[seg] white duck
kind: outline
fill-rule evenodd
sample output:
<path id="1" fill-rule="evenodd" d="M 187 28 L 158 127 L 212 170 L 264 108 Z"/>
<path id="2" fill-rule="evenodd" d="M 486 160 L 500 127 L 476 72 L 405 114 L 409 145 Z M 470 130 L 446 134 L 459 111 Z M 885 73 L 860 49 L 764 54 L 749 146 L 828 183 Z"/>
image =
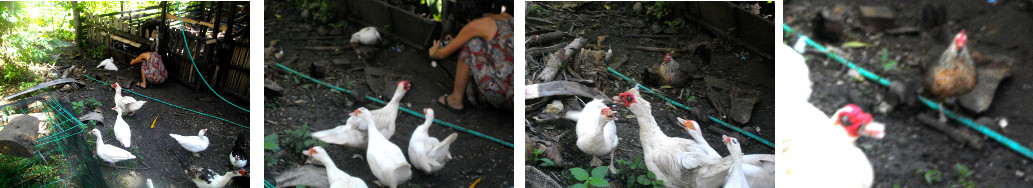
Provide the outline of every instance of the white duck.
<path id="1" fill-rule="evenodd" d="M 363 188 L 368 187 L 363 180 L 359 178 L 351 176 L 347 173 L 337 168 L 335 164 L 332 160 L 329 155 L 321 146 L 315 146 L 303 152 L 303 155 L 311 157 L 325 166 L 327 173 L 328 178 L 331 188 Z"/>
<path id="2" fill-rule="evenodd" d="M 772 154 L 751 154 L 749 155 L 743 155 L 741 161 L 742 170 L 751 186 L 755 188 L 773 188 L 775 185 L 775 175 L 776 167 L 775 163 L 776 157 Z M 701 132 L 698 122 L 691 120 L 685 120 L 679 117 L 678 121 L 684 125 L 686 130 L 694 139 L 697 142 L 707 146 L 708 151 L 708 155 L 720 157 L 706 141 Z"/>
<path id="3" fill-rule="evenodd" d="M 396 89 L 390 101 L 382 108 L 370 111 L 373 119 L 377 125 L 379 131 L 385 138 L 390 139 L 395 132 L 396 126 L 395 122 L 398 114 L 399 103 L 411 86 L 408 81 L 402 80 L 397 83 Z M 364 127 L 360 125 L 360 129 L 364 129 Z"/>
<path id="4" fill-rule="evenodd" d="M 378 129 L 379 122 L 373 121 L 374 118 L 369 110 L 363 107 L 361 107 L 354 112 L 356 116 L 366 121 L 370 128 L 367 130 L 369 139 L 366 154 L 366 158 L 369 166 L 373 174 L 380 180 L 379 184 L 394 188 L 411 178 L 411 166 L 406 160 L 400 148 L 396 145 L 390 142 L 387 138 L 382 135 Z"/>
<path id="5" fill-rule="evenodd" d="M 347 147 L 353 148 L 366 149 L 367 145 L 366 126 L 364 121 L 357 117 L 349 115 L 345 125 L 340 125 L 334 128 L 315 132 L 312 133 L 311 136 L 327 143 L 343 145 Z"/>
<path id="6" fill-rule="evenodd" d="M 90 132 L 97 137 L 96 140 L 96 153 L 99 158 L 114 165 L 114 163 L 125 160 L 134 159 L 136 158 L 136 156 L 127 151 L 112 145 L 104 144 L 103 139 L 101 133 L 98 129 L 94 129 Z"/>
<path id="7" fill-rule="evenodd" d="M 434 117 L 434 111 L 430 108 L 424 109 L 425 117 L 425 122 L 417 127 L 414 131 L 411 137 L 408 148 L 408 154 L 413 166 L 418 169 L 423 171 L 427 174 L 432 174 L 442 169 L 444 166 L 452 157 L 449 151 L 449 146 L 457 139 L 458 133 L 453 133 L 441 141 L 436 138 L 430 136 L 428 131 L 432 124 Z"/>
<path id="8" fill-rule="evenodd" d="M 123 110 L 117 106 L 111 109 L 117 111 L 116 122 L 113 128 L 116 139 L 126 148 L 129 148 L 131 145 L 131 131 L 129 125 L 125 122 L 123 118 L 122 119 Z"/>
<path id="9" fill-rule="evenodd" d="M 576 144 L 580 150 L 592 156 L 591 165 L 596 166 L 601 165 L 602 161 L 597 157 L 609 154 L 611 159 L 609 167 L 612 173 L 617 174 L 613 164 L 614 152 L 619 142 L 614 121 L 616 118 L 612 115 L 616 113 L 608 108 L 601 99 L 595 99 L 586 104 L 581 112 L 571 111 L 567 113 L 568 118 L 574 118 L 570 116 L 576 116 L 577 119 L 576 128 L 577 139 Z"/>
<path id="10" fill-rule="evenodd" d="M 218 188 L 225 187 L 230 181 L 234 177 L 247 175 L 248 171 L 244 169 L 234 170 L 236 171 L 230 171 L 220 175 L 211 169 L 198 166 L 192 163 L 177 151 L 179 155 L 179 162 L 184 171 L 195 184 L 198 188 Z"/>
<path id="11" fill-rule="evenodd" d="M 639 133 L 640 142 L 643 147 L 644 159 L 647 169 L 655 174 L 657 180 L 662 180 L 667 187 L 718 187 L 723 183 L 733 162 L 732 157 L 726 157 L 722 158 L 710 156 L 707 151 L 706 147 L 692 140 L 666 136 L 659 127 L 651 113 L 649 102 L 640 97 L 637 87 L 614 97 L 614 101 L 628 107 L 635 115 L 640 128 Z"/>
<path id="12" fill-rule="evenodd" d="M 779 184 L 791 187 L 871 187 L 874 178 L 873 169 L 865 154 L 853 144 L 859 136 L 867 136 L 879 139 L 885 136 L 884 125 L 871 121 L 871 117 L 855 105 L 849 105 L 837 111 L 830 117 L 806 101 L 811 95 L 811 83 L 808 68 L 803 57 L 784 44 L 776 48 L 777 55 L 788 59 L 783 64 L 777 67 L 776 79 L 785 84 L 776 89 L 776 95 L 780 96 L 776 100 L 780 107 L 790 107 L 798 113 L 776 113 L 776 123 L 780 133 L 778 137 L 780 142 L 776 151 L 777 159 L 782 165 L 777 166 Z M 843 121 L 848 121 L 845 127 Z"/>
<path id="13" fill-rule="evenodd" d="M 140 109 L 147 101 L 138 101 L 132 97 L 126 96 L 121 96 L 121 91 L 122 89 L 117 82 L 111 85 L 116 91 L 114 99 L 116 106 L 122 109 L 130 116 L 134 115 L 136 111 Z"/>
<path id="14" fill-rule="evenodd" d="M 204 151 L 209 145 L 209 139 L 204 135 L 207 129 L 203 129 L 199 131 L 198 136 L 184 136 L 176 134 L 168 134 L 173 138 L 185 149 L 193 153 L 194 157 L 200 157 L 199 152 Z"/>
<path id="15" fill-rule="evenodd" d="M 380 38 L 379 34 L 376 27 L 369 26 L 371 27 L 366 27 L 362 29 L 355 33 L 351 36 L 350 43 L 354 44 L 359 43 L 365 45 L 374 45 Z"/>
<path id="16" fill-rule="evenodd" d="M 107 58 L 109 59 L 102 60 L 98 66 L 95 68 L 99 68 L 103 67 L 106 70 L 114 71 L 118 71 L 118 67 L 114 64 L 113 58 Z"/>
<path id="17" fill-rule="evenodd" d="M 743 167 L 742 160 L 743 154 L 740 146 L 736 138 L 730 137 L 723 135 L 722 138 L 727 147 L 734 162 L 728 174 L 727 178 L 723 187 L 726 188 L 747 188 L 751 187 L 745 176 L 743 172 Z"/>

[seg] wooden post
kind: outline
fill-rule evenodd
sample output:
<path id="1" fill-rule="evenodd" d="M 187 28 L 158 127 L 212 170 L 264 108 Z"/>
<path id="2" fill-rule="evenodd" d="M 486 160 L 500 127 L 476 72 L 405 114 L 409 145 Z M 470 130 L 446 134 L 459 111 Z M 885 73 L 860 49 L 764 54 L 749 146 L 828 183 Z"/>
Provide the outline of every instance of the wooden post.
<path id="1" fill-rule="evenodd" d="M 14 118 L 2 129 L 0 129 L 0 154 L 24 157 L 32 157 L 35 152 L 35 146 L 37 139 L 40 120 L 32 116 L 26 115 L 21 115 Z"/>
<path id="2" fill-rule="evenodd" d="M 73 11 L 73 26 L 75 30 L 75 31 L 74 35 L 76 44 L 83 48 L 85 47 L 83 42 L 81 34 L 82 34 L 80 21 L 79 10 L 77 5 L 77 1 L 73 1 L 72 3 Z"/>

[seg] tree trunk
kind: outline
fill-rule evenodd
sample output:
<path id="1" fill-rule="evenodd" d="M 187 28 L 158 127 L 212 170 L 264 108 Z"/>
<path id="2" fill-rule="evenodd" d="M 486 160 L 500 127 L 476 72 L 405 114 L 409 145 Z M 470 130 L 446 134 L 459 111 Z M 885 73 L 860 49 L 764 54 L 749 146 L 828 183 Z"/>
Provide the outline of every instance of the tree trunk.
<path id="1" fill-rule="evenodd" d="M 14 118 L 2 129 L 0 129 L 0 154 L 24 157 L 31 157 L 35 151 L 35 146 L 37 138 L 40 120 L 34 117 L 27 115 L 21 115 Z"/>

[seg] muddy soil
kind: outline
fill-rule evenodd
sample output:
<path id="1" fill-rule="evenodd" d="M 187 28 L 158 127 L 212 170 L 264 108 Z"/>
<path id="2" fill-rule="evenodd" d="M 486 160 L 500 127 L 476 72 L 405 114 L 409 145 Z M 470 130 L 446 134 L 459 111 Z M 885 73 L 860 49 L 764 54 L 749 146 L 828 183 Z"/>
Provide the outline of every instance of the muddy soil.
<path id="1" fill-rule="evenodd" d="M 347 89 L 358 91 L 385 101 L 389 101 L 398 80 L 407 80 L 413 85 L 401 101 L 401 106 L 418 111 L 428 107 L 435 110 L 435 118 L 509 142 L 513 142 L 513 111 L 469 106 L 465 114 L 457 115 L 433 103 L 436 98 L 451 91 L 453 80 L 450 75 L 454 73 L 456 60 L 437 61 L 437 67 L 432 67 L 426 50 L 404 45 L 389 38 L 375 49 L 370 57 L 360 61 L 353 50 L 331 51 L 303 50 L 307 47 L 320 46 L 346 46 L 351 33 L 365 27 L 351 22 L 347 28 L 339 30 L 301 18 L 299 10 L 278 5 L 282 2 L 267 2 L 266 19 L 266 47 L 272 39 L 278 41 L 275 47 L 284 51 L 282 58 L 266 58 L 266 77 L 286 89 L 281 95 L 266 94 L 266 135 L 276 133 L 283 138 L 287 130 L 298 130 L 305 123 L 314 131 L 329 129 L 343 124 L 351 111 L 360 107 L 379 109 L 382 105 L 369 101 L 357 101 L 346 94 L 293 75 L 275 66 L 279 63 L 308 75 L 313 75 L 310 68 L 315 61 L 328 63 L 325 76 L 319 80 Z M 412 178 L 404 185 L 420 187 L 466 187 L 481 177 L 479 186 L 508 187 L 513 185 L 513 148 L 468 134 L 459 132 L 459 137 L 449 150 L 454 158 L 436 175 L 427 175 L 414 168 Z M 330 144 L 326 149 L 331 155 L 336 165 L 351 175 L 362 179 L 372 186 L 376 177 L 371 173 L 365 160 L 365 150 L 347 148 L 343 146 Z M 425 120 L 400 111 L 396 121 L 397 128 L 395 134 L 389 139 L 405 152 L 414 127 Z M 306 157 L 289 147 L 273 153 L 278 163 L 267 167 L 267 177 L 304 164 Z M 442 138 L 456 131 L 444 126 L 436 125 L 430 128 L 430 136 Z M 376 74 L 367 79 L 366 71 Z M 352 158 L 355 154 L 363 158 Z"/>
<path id="2" fill-rule="evenodd" d="M 666 47 L 675 48 L 701 41 L 726 41 L 713 47 L 712 62 L 699 64 L 698 75 L 724 79 L 740 88 L 758 92 L 759 102 L 755 104 L 749 122 L 745 124 L 731 124 L 770 141 L 774 141 L 774 61 L 758 55 L 746 55 L 745 59 L 739 58 L 750 51 L 740 45 L 728 42 L 689 21 L 684 28 L 665 28 L 663 35 L 674 35 L 669 39 L 637 38 L 628 36 L 637 34 L 650 35 L 649 26 L 655 23 L 667 27 L 664 23 L 650 16 L 633 13 L 633 2 L 590 2 L 573 9 L 559 9 L 545 8 L 544 18 L 556 24 L 539 27 L 546 30 L 558 30 L 589 39 L 589 44 L 596 44 L 597 36 L 607 36 L 601 45 L 612 48 L 615 58 L 626 54 L 630 60 L 617 67 L 610 67 L 638 82 L 642 81 L 647 68 L 662 63 L 666 53 L 629 50 L 634 46 Z M 563 168 L 540 167 L 542 171 L 563 185 L 570 185 L 575 183 L 567 168 L 580 167 L 588 169 L 591 158 L 576 147 L 575 122 L 566 120 L 537 123 L 534 117 L 541 111 L 527 111 L 526 118 L 539 134 L 525 129 L 528 135 L 546 135 L 557 138 L 563 159 L 567 162 Z M 646 86 L 678 102 L 693 108 L 701 107 L 707 109 L 707 114 L 717 117 L 726 122 L 734 122 L 728 114 L 718 113 L 705 93 L 704 79 L 693 79 L 688 87 L 663 89 L 659 86 Z M 638 126 L 630 111 L 621 106 L 610 106 L 618 112 L 616 124 L 620 143 L 615 155 L 617 159 L 630 160 L 642 155 L 642 149 L 638 136 Z M 692 139 L 687 132 L 675 121 L 675 117 L 688 117 L 690 112 L 667 104 L 664 100 L 642 91 L 644 98 L 652 103 L 653 114 L 667 136 Z M 723 155 L 728 155 L 727 147 L 721 142 L 721 134 L 709 129 L 718 129 L 735 132 L 712 122 L 702 123 L 704 137 L 713 148 Z M 774 154 L 774 149 L 742 135 L 742 147 L 744 154 Z M 606 79 L 617 83 L 609 83 L 602 92 L 608 96 L 614 96 L 632 86 L 611 73 L 603 73 L 609 75 Z M 528 62 L 526 75 L 529 79 L 544 67 L 544 60 L 539 59 L 540 64 Z M 671 55 L 677 61 L 687 61 L 688 53 Z M 529 105 L 542 101 L 529 99 L 525 104 Z M 554 4 L 535 2 L 535 4 L 559 7 Z M 555 100 L 576 100 L 569 97 L 562 97 Z M 568 42 L 574 38 L 569 36 L 562 40 Z M 621 180 L 610 183 L 622 184 Z M 601 157 L 605 162 L 610 157 Z M 580 106 L 567 108 L 581 109 Z M 592 100 L 585 98 L 584 103 Z M 689 101 L 690 95 L 695 101 Z M 546 140 L 550 138 L 536 138 Z"/>
<path id="3" fill-rule="evenodd" d="M 1026 112 L 1030 109 L 1033 76 L 1027 73 L 1033 70 L 1033 66 L 1021 60 L 1031 58 L 1033 42 L 1014 39 L 1031 37 L 1030 26 L 1033 21 L 1029 2 L 1023 1 L 1004 1 L 994 5 L 981 1 L 924 1 L 920 2 L 874 1 L 850 1 L 800 0 L 785 3 L 785 22 L 795 30 L 810 36 L 814 34 L 810 20 L 821 10 L 830 10 L 837 4 L 880 5 L 889 7 L 898 15 L 892 20 L 897 25 L 918 27 L 920 23 L 920 11 L 924 5 L 943 6 L 946 11 L 947 24 L 915 34 L 897 35 L 866 31 L 860 28 L 849 29 L 842 41 L 856 41 L 871 44 L 866 48 L 839 48 L 839 54 L 859 65 L 890 80 L 920 83 L 926 66 L 936 61 L 949 44 L 949 38 L 962 29 L 966 30 L 970 49 L 989 55 L 1004 55 L 1019 60 L 1012 68 L 1013 75 L 1001 83 L 988 110 L 978 114 L 949 103 L 949 108 L 973 119 L 983 117 L 995 119 L 1004 118 L 1010 123 L 1006 128 L 988 124 L 987 126 L 1026 147 L 1033 147 L 1033 138 L 1027 134 L 1033 132 L 1032 119 Z M 962 185 L 960 171 L 954 167 L 961 164 L 974 173 L 966 178 L 979 186 L 1012 187 L 1025 187 L 1033 183 L 1033 166 L 1031 160 L 984 136 L 985 144 L 984 149 L 975 149 L 955 140 L 938 130 L 924 125 L 915 118 L 919 114 L 936 114 L 925 106 L 897 105 L 884 112 L 873 113 L 876 121 L 887 123 L 887 137 L 880 140 L 860 139 L 857 144 L 868 156 L 875 170 L 875 187 L 940 187 Z M 828 114 L 847 103 L 855 103 L 863 108 L 874 112 L 881 103 L 893 104 L 882 100 L 894 97 L 887 88 L 869 81 L 855 82 L 842 65 L 818 53 L 807 53 L 814 89 L 809 102 Z M 890 59 L 899 59 L 895 68 L 882 64 L 881 55 L 884 48 L 888 51 Z M 932 171 L 942 172 L 942 180 L 927 182 L 923 174 Z M 956 121 L 950 121 L 953 127 L 964 127 Z M 829 47 L 841 45 L 821 42 Z M 795 43 L 796 37 L 784 39 Z M 958 128 L 977 134 L 966 128 Z"/>
<path id="4" fill-rule="evenodd" d="M 146 179 L 151 179 L 156 186 L 191 187 L 195 186 L 191 179 L 186 175 L 178 162 L 177 150 L 196 165 L 212 169 L 218 172 L 226 172 L 232 169 L 227 158 L 239 133 L 243 132 L 248 137 L 249 129 L 216 119 L 186 111 L 123 91 L 123 95 L 149 102 L 132 116 L 122 117 L 130 126 L 133 136 L 131 148 L 123 148 L 133 153 L 139 159 L 120 162 L 116 164 L 125 167 L 144 168 L 143 162 L 151 168 L 143 170 L 118 169 L 107 166 L 100 166 L 107 185 L 113 187 L 146 187 Z M 249 121 L 248 113 L 235 108 L 203 89 L 198 92 L 170 78 L 165 84 L 153 85 L 145 89 L 133 85 L 129 90 L 179 106 L 222 118 L 247 126 Z M 87 130 L 80 135 L 92 141 L 94 136 L 88 134 L 89 129 L 97 128 L 102 131 L 106 144 L 119 145 L 115 139 L 112 128 L 116 120 L 116 112 L 112 110 L 114 91 L 111 86 L 96 82 L 79 74 L 73 73 L 69 77 L 74 77 L 85 83 L 85 87 L 65 92 L 70 102 L 92 99 L 100 101 L 104 116 L 103 124 L 99 124 L 95 127 L 87 124 Z M 61 67 L 74 65 L 91 68 L 84 73 L 107 83 L 117 81 L 122 85 L 139 81 L 139 64 L 130 69 L 127 62 L 117 62 L 116 65 L 120 67 L 120 71 L 107 71 L 100 69 L 92 69 L 103 59 L 95 59 L 75 47 L 70 47 L 61 54 L 61 60 L 54 66 Z M 210 140 L 211 145 L 196 158 L 183 148 L 168 134 L 195 135 L 202 129 L 208 129 L 206 135 Z M 231 182 L 230 187 L 248 187 L 248 177 L 238 177 Z M 223 96 L 232 102 L 247 108 L 247 101 L 228 96 Z M 90 142 L 91 151 L 96 146 Z M 153 121 L 155 126 L 150 128 Z"/>

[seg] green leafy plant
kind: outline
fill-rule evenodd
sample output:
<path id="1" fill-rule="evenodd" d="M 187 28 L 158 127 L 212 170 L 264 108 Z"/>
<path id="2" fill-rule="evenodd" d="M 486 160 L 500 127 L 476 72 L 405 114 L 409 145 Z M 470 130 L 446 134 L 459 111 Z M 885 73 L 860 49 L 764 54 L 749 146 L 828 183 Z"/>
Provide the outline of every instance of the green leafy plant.
<path id="1" fill-rule="evenodd" d="M 888 59 L 888 50 L 884 48 L 882 51 L 881 56 L 881 63 L 885 71 L 886 70 L 894 70 L 896 69 L 897 61 Z"/>
<path id="2" fill-rule="evenodd" d="M 308 128 L 308 124 L 303 124 L 299 129 L 295 130 L 287 130 L 284 139 L 282 143 L 287 144 L 287 147 L 292 149 L 296 153 L 301 153 L 302 151 L 307 149 L 318 144 L 322 146 L 326 144 L 310 136 L 311 132 Z"/>
<path id="3" fill-rule="evenodd" d="M 971 188 L 975 188 L 977 184 L 973 181 L 969 179 L 974 173 L 970 169 L 965 166 L 961 164 L 956 164 L 954 167 L 956 172 L 958 173 L 958 177 L 955 184 L 953 184 L 949 187 Z"/>
<path id="4" fill-rule="evenodd" d="M 931 185 L 932 185 L 938 182 L 942 181 L 942 174 L 939 170 L 935 169 L 929 169 L 931 170 L 926 170 L 924 171 L 920 170 L 916 170 L 916 174 L 917 174 L 922 177 L 922 178 L 926 184 Z"/>
<path id="5" fill-rule="evenodd" d="M 664 187 L 662 180 L 656 180 L 656 176 L 646 168 L 646 166 L 643 161 L 643 156 L 641 154 L 632 160 L 617 159 L 617 173 L 618 179 L 625 180 L 626 182 L 625 187 L 654 187 L 659 188 Z"/>
<path id="6" fill-rule="evenodd" d="M 281 147 L 277 144 L 278 136 L 278 135 L 274 133 L 275 134 L 266 135 L 264 138 L 264 149 L 273 152 L 279 151 Z M 270 154 L 266 152 L 265 157 L 266 164 L 273 165 L 277 164 L 277 160 Z"/>
<path id="7" fill-rule="evenodd" d="M 676 18 L 676 19 L 669 21 L 664 21 L 664 23 L 673 28 L 677 29 L 681 29 L 685 27 L 686 26 L 685 21 L 683 18 Z"/>
<path id="8" fill-rule="evenodd" d="M 541 166 L 546 167 L 555 166 L 554 162 L 551 160 L 546 158 L 542 158 L 541 155 L 545 151 L 541 149 L 535 149 L 533 152 L 533 158 L 527 160 L 533 164 L 537 164 L 537 166 Z"/>
<path id="9" fill-rule="evenodd" d="M 607 166 L 599 166 L 591 170 L 591 174 L 584 169 L 580 168 L 574 168 L 568 169 L 574 177 L 579 183 L 575 184 L 569 187 L 576 188 L 587 188 L 589 185 L 597 187 L 610 187 L 609 183 L 606 181 L 605 177 L 607 173 Z"/>
<path id="10" fill-rule="evenodd" d="M 661 19 L 669 15 L 671 11 L 669 4 L 669 2 L 661 1 L 657 1 L 656 3 L 655 1 L 652 7 L 652 11 L 650 14 L 654 16 L 658 19 Z"/>

